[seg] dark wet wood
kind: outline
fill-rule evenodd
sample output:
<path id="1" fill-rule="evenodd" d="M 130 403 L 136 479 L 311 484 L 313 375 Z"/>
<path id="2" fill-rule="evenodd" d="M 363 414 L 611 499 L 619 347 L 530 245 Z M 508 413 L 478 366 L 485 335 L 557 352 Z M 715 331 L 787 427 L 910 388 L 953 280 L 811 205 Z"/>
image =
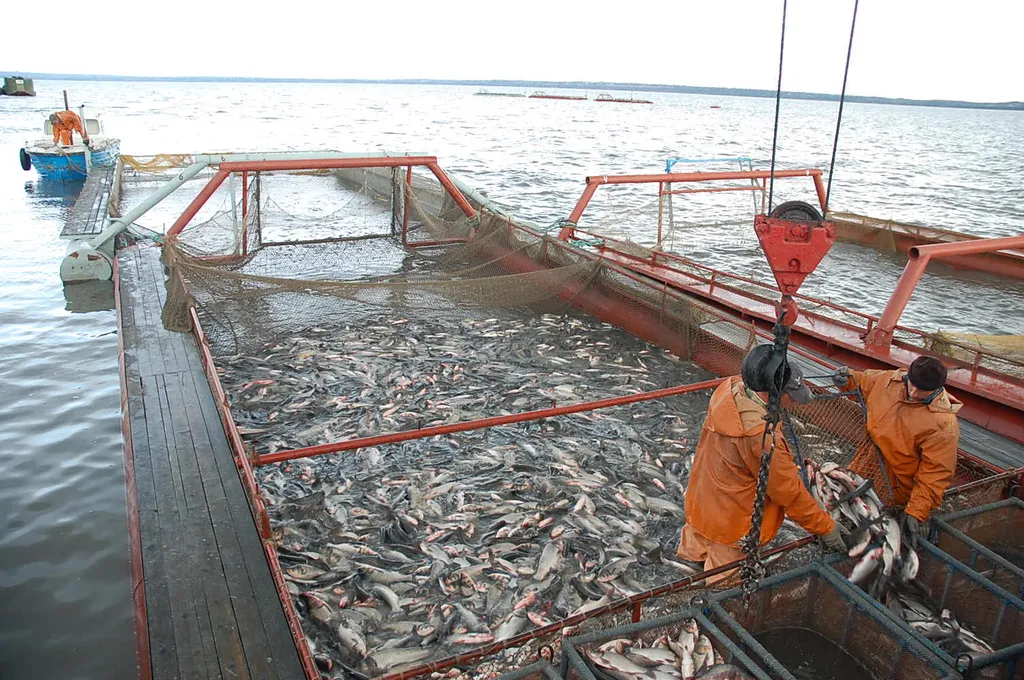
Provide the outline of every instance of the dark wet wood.
<path id="1" fill-rule="evenodd" d="M 112 193 L 117 198 L 118 192 L 115 166 L 94 167 L 90 171 L 61 234 L 61 238 L 77 238 L 97 235 L 103 230 Z"/>
<path id="2" fill-rule="evenodd" d="M 958 418 L 961 431 L 959 445 L 960 450 L 1005 470 L 1018 468 L 1024 465 L 1024 445 L 1020 444 L 968 421 L 963 418 Z M 708 322 L 701 326 L 702 330 L 718 337 L 725 341 L 743 347 L 749 342 L 749 331 L 732 322 Z M 829 370 L 825 365 L 805 356 L 791 355 L 804 374 L 810 376 L 823 375 Z M 807 381 L 812 384 L 825 385 L 829 381 L 817 379 Z M 758 338 L 759 344 L 766 342 L 763 338 Z M 828 361 L 835 363 L 834 359 Z"/>
<path id="3" fill-rule="evenodd" d="M 274 586 L 259 537 L 192 336 L 166 331 L 160 322 L 161 305 L 166 296 L 163 270 L 157 248 L 143 245 L 118 252 L 121 327 L 124 341 L 128 407 L 136 478 L 142 560 L 153 678 L 298 679 L 305 678 Z"/>

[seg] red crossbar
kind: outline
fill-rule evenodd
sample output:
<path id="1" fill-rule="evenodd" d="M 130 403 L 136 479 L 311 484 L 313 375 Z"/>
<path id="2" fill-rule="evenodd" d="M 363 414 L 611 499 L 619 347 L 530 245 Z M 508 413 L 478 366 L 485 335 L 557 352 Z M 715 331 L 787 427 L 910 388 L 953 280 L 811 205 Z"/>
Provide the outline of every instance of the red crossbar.
<path id="1" fill-rule="evenodd" d="M 260 455 L 257 460 L 257 465 L 263 465 L 319 455 L 424 438 L 521 422 L 529 421 L 670 397 L 716 387 L 726 379 L 719 378 L 691 384 L 564 406 L 480 419 L 356 439 L 268 454 Z"/>

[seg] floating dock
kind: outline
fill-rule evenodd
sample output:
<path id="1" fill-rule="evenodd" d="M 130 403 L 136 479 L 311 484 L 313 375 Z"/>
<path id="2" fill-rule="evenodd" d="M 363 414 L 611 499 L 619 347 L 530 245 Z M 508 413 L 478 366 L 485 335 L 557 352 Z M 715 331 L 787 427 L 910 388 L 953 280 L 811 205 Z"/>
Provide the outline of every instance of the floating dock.
<path id="1" fill-rule="evenodd" d="M 192 336 L 164 330 L 160 314 L 166 294 L 159 247 L 143 245 L 121 249 L 117 258 L 117 313 L 121 345 L 122 411 L 131 548 L 132 583 L 140 678 L 306 678 L 304 673 L 233 458 Z"/>

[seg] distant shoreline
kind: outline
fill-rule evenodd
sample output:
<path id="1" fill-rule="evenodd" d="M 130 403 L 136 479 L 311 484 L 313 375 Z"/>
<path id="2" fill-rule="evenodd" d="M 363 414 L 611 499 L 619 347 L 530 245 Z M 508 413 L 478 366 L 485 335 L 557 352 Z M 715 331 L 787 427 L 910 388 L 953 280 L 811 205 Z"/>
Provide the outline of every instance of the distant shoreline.
<path id="1" fill-rule="evenodd" d="M 585 81 L 482 80 L 422 79 L 346 79 L 230 77 L 199 76 L 193 77 L 126 76 L 79 74 L 55 74 L 3 71 L 22 77 L 43 80 L 148 82 L 273 83 L 350 84 L 443 85 L 518 88 L 545 88 L 690 94 L 768 98 L 775 98 L 775 91 L 758 89 Z M 845 98 L 847 102 L 909 106 L 998 110 L 1024 110 L 1024 101 L 998 102 L 974 102 L 954 100 L 924 100 L 900 98 L 850 95 Z M 831 94 L 783 91 L 782 97 L 786 99 L 822 101 L 838 101 L 840 96 Z"/>

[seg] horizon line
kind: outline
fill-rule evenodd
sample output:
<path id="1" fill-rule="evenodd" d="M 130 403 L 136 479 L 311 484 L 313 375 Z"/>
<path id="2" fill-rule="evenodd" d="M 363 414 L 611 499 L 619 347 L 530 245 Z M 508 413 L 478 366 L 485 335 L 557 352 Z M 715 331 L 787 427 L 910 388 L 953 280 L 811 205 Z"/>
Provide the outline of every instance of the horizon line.
<path id="1" fill-rule="evenodd" d="M 244 76 L 138 76 L 115 74 L 86 74 L 48 73 L 28 71 L 0 71 L 11 75 L 4 77 L 19 77 L 42 80 L 112 81 L 132 82 L 225 82 L 280 83 L 448 85 L 507 87 L 556 87 L 564 89 L 604 89 L 667 93 L 702 94 L 764 98 L 776 96 L 776 91 L 756 88 L 681 85 L 580 80 L 559 81 L 515 79 L 381 78 L 304 78 Z M 846 101 L 853 103 L 874 103 L 931 107 L 1024 110 L 1024 101 L 1016 100 L 985 102 L 950 99 L 921 99 L 868 95 L 846 95 Z M 782 90 L 783 98 L 824 101 L 839 101 L 841 95 L 835 94 Z"/>

